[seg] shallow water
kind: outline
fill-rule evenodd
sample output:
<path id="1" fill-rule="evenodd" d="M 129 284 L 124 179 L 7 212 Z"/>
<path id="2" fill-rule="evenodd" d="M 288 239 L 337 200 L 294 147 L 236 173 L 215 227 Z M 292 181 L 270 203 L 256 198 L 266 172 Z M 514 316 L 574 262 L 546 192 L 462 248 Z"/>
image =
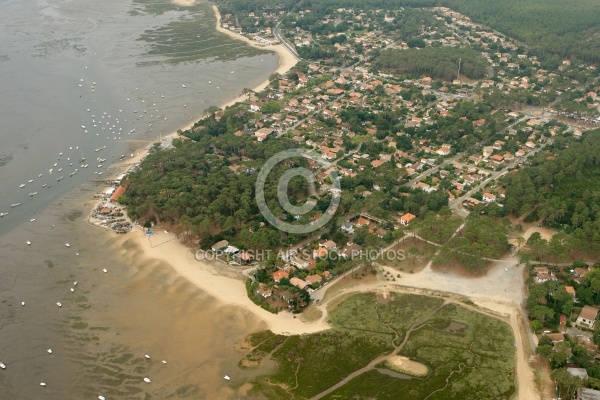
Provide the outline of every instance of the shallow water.
<path id="1" fill-rule="evenodd" d="M 184 10 L 168 11 L 160 15 L 142 14 L 133 16 L 129 13 L 138 6 L 116 0 L 101 2 L 90 0 L 42 0 L 27 2 L 0 0 L 0 213 L 10 213 L 0 219 L 0 234 L 4 234 L 24 220 L 29 220 L 46 205 L 77 187 L 94 180 L 104 181 L 111 162 L 192 122 L 208 107 L 222 104 L 239 95 L 244 87 L 253 87 L 264 81 L 277 66 L 277 56 L 271 53 L 251 56 L 257 52 L 240 42 L 214 32 L 214 18 L 207 3 L 192 15 Z M 216 59 L 214 51 L 199 52 L 197 61 L 173 64 L 171 54 L 148 55 L 151 43 L 139 39 L 147 32 L 192 19 L 198 27 L 198 48 L 222 43 L 225 47 Z"/>
<path id="2" fill-rule="evenodd" d="M 188 123 L 208 106 L 221 104 L 238 95 L 244 87 L 252 87 L 265 80 L 278 64 L 276 55 L 244 56 L 250 53 L 234 44 L 228 57 L 173 64 L 163 55 L 148 56 L 149 44 L 139 39 L 146 30 L 163 27 L 190 16 L 184 11 L 169 11 L 159 15 L 130 15 L 133 4 L 114 0 L 44 0 L 32 1 L 0 0 L 0 212 L 10 212 L 0 219 L 0 361 L 8 367 L 0 372 L 0 399 L 83 399 L 104 395 L 107 399 L 182 398 L 239 398 L 235 384 L 250 374 L 235 367 L 240 357 L 234 347 L 248 333 L 265 327 L 259 320 L 238 308 L 223 306 L 174 273 L 168 265 L 146 259 L 132 243 L 86 223 L 94 192 L 102 190 L 111 162 Z M 213 24 L 210 14 L 198 23 Z M 233 378 L 229 384 L 223 381 L 225 373 Z"/>

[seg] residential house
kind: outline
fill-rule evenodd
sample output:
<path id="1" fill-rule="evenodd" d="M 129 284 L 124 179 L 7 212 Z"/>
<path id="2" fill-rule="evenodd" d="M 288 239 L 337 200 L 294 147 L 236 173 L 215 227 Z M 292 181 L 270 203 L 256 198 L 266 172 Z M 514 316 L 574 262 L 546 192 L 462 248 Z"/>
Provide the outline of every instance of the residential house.
<path id="1" fill-rule="evenodd" d="M 547 334 L 546 336 L 551 339 L 553 343 L 563 342 L 565 339 L 563 333 L 549 333 L 551 334 Z"/>
<path id="2" fill-rule="evenodd" d="M 273 273 L 272 276 L 275 282 L 280 282 L 282 279 L 287 278 L 289 277 L 289 273 L 279 270 Z"/>
<path id="3" fill-rule="evenodd" d="M 343 232 L 347 234 L 352 234 L 354 233 L 354 229 L 353 225 L 347 222 L 346 222 L 342 224 L 341 224 L 340 228 L 342 231 Z"/>
<path id="4" fill-rule="evenodd" d="M 587 274 L 588 270 L 587 268 L 575 268 L 572 274 L 579 278 L 582 278 Z"/>
<path id="5" fill-rule="evenodd" d="M 410 213 L 405 213 L 407 214 L 402 215 L 400 219 L 400 221 L 401 225 L 406 226 L 408 226 L 411 220 L 412 220 L 417 217 L 416 216 Z"/>
<path id="6" fill-rule="evenodd" d="M 587 388 L 578 388 L 577 390 L 577 394 L 576 398 L 579 400 L 600 400 L 600 391 L 598 390 L 591 389 Z"/>
<path id="7" fill-rule="evenodd" d="M 582 309 L 579 316 L 576 321 L 576 325 L 586 327 L 590 329 L 593 329 L 599 310 L 595 308 L 586 305 Z"/>
<path id="8" fill-rule="evenodd" d="M 265 286 L 264 283 L 259 283 L 256 293 L 266 298 L 270 297 L 272 294 L 272 289 Z"/>
<path id="9" fill-rule="evenodd" d="M 234 257 L 236 261 L 242 265 L 246 265 L 251 263 L 255 260 L 254 259 L 253 255 L 249 252 L 240 252 Z"/>
<path id="10" fill-rule="evenodd" d="M 356 220 L 355 225 L 358 227 L 368 226 L 370 222 L 369 220 L 363 217 L 360 217 Z"/>
<path id="11" fill-rule="evenodd" d="M 320 275 L 316 274 L 312 275 L 308 275 L 305 279 L 309 284 L 313 285 L 316 283 L 320 283 L 322 279 L 322 278 Z"/>
<path id="12" fill-rule="evenodd" d="M 212 251 L 214 251 L 216 252 L 224 250 L 229 244 L 230 243 L 226 240 L 222 240 L 218 242 L 217 242 L 211 246 Z"/>
<path id="13" fill-rule="evenodd" d="M 584 381 L 588 379 L 588 374 L 586 369 L 582 368 L 568 367 L 567 370 L 568 373 L 575 377 L 578 377 Z"/>
<path id="14" fill-rule="evenodd" d="M 297 287 L 301 289 L 305 289 L 309 284 L 309 283 L 297 277 L 294 277 L 290 279 L 290 284 Z"/>
<path id="15" fill-rule="evenodd" d="M 308 267 L 311 263 L 307 260 L 305 260 L 296 256 L 297 255 L 293 255 L 289 257 L 289 260 L 290 264 L 300 269 L 304 269 Z"/>
<path id="16" fill-rule="evenodd" d="M 494 194 L 488 193 L 487 192 L 483 194 L 482 201 L 486 203 L 496 202 L 496 197 Z"/>
<path id="17" fill-rule="evenodd" d="M 333 241 L 331 240 L 327 240 L 327 241 L 320 243 L 319 244 L 320 247 L 324 247 L 325 248 L 329 251 L 335 250 L 337 248 L 337 244 Z"/>

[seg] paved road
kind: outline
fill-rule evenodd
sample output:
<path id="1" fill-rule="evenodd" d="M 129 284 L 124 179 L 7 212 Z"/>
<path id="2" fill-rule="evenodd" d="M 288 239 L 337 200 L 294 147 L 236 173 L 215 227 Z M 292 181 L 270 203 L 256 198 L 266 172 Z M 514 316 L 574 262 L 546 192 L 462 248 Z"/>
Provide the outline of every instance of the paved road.
<path id="1" fill-rule="evenodd" d="M 297 60 L 301 60 L 301 58 L 296 51 L 280 34 L 280 30 L 281 20 L 275 27 L 273 31 L 274 36 L 283 46 L 287 48 L 290 52 Z"/>

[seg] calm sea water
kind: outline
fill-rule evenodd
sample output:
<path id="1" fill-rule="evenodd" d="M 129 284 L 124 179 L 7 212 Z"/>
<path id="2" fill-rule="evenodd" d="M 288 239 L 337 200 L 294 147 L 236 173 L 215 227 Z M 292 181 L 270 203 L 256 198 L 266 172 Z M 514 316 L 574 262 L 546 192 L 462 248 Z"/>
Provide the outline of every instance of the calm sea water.
<path id="1" fill-rule="evenodd" d="M 256 319 L 233 307 L 224 307 L 173 273 L 168 266 L 143 257 L 131 242 L 119 243 L 114 237 L 85 223 L 90 204 L 85 205 L 108 175 L 111 162 L 191 122 L 208 106 L 221 104 L 263 81 L 277 67 L 276 55 L 244 56 L 244 49 L 225 60 L 205 59 L 171 65 L 163 56 L 148 56 L 148 43 L 138 40 L 146 29 L 157 29 L 186 18 L 185 10 L 172 10 L 159 15 L 131 15 L 132 3 L 120 1 L 65 0 L 33 1 L 0 0 L 0 212 L 9 214 L 0 218 L 0 361 L 8 367 L 0 372 L 0 399 L 84 399 L 104 395 L 107 399 L 182 398 L 239 398 L 238 390 L 224 384 L 222 374 L 236 375 L 237 354 L 233 347 L 246 333 L 263 327 Z M 200 23 L 215 24 L 211 14 Z M 142 382 L 148 376 L 153 383 Z"/>

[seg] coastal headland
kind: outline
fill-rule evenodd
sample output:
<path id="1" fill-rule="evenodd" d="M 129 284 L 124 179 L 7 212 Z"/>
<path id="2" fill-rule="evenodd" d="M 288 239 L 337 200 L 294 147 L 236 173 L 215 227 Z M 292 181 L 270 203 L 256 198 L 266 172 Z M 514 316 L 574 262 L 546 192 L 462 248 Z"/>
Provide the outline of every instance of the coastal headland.
<path id="1" fill-rule="evenodd" d="M 133 243 L 141 249 L 145 258 L 164 261 L 180 275 L 199 288 L 225 304 L 241 307 L 264 321 L 273 333 L 285 335 L 297 335 L 320 332 L 331 328 L 328 318 L 329 306 L 348 294 L 360 292 L 389 292 L 416 293 L 447 298 L 457 301 L 469 301 L 475 304 L 472 308 L 510 323 L 517 344 L 528 340 L 528 335 L 520 309 L 518 296 L 513 296 L 515 284 L 522 288 L 522 274 L 516 258 L 508 257 L 492 267 L 489 273 L 494 276 L 508 270 L 503 265 L 511 265 L 511 279 L 504 279 L 499 285 L 497 280 L 493 285 L 475 285 L 472 278 L 448 275 L 431 270 L 431 263 L 420 273 L 404 276 L 396 282 L 377 279 L 347 287 L 335 288 L 336 280 L 330 282 L 321 302 L 312 305 L 309 311 L 313 318 L 303 315 L 295 315 L 287 312 L 273 314 L 257 306 L 247 297 L 244 285 L 244 277 L 239 271 L 224 263 L 200 261 L 195 258 L 194 252 L 179 241 L 175 234 L 157 228 L 150 237 L 140 226 L 135 226 L 132 232 L 118 239 L 121 245 Z M 528 363 L 529 355 L 525 345 L 517 347 L 518 399 L 541 398 L 535 386 L 534 374 Z M 256 47 L 276 52 L 279 57 L 279 65 L 275 73 L 284 74 L 296 64 L 297 60 L 284 46 L 261 46 L 249 39 L 221 27 L 218 7 L 212 6 L 217 18 L 216 27 L 218 31 Z M 138 162 L 146 153 L 147 149 L 142 149 L 127 163 Z M 224 108 L 245 99 L 242 95 L 220 106 Z M 270 84 L 267 80 L 251 89 L 257 93 Z M 183 6 L 193 3 L 182 0 L 173 1 Z M 175 132 L 167 136 L 168 140 L 177 136 Z M 180 129 L 186 130 L 191 128 L 193 123 Z"/>

